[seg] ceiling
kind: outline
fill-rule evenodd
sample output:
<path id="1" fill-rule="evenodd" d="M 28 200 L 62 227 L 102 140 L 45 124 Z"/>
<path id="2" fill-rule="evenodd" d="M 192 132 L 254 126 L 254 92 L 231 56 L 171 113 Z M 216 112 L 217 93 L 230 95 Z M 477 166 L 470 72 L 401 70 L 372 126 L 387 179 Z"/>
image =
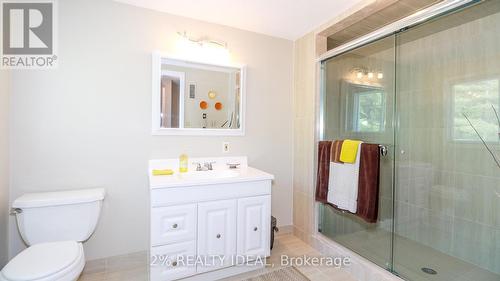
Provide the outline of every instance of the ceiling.
<path id="1" fill-rule="evenodd" d="M 208 0 L 129 0 L 114 0 L 124 3 L 200 20 L 228 26 L 290 40 L 294 40 L 302 36 L 339 15 L 363 0 Z"/>

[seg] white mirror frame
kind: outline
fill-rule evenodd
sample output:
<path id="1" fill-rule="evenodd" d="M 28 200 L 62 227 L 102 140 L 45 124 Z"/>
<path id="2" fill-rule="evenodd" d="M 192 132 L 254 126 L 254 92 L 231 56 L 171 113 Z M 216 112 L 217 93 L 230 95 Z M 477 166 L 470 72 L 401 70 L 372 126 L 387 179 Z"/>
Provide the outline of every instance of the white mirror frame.
<path id="1" fill-rule="evenodd" d="M 246 102 L 246 66 L 235 64 L 217 64 L 202 62 L 192 61 L 184 59 L 180 59 L 170 56 L 165 56 L 158 52 L 153 52 L 152 59 L 152 135 L 156 135 L 158 136 L 165 135 L 218 136 L 245 136 L 245 126 L 246 116 L 245 112 Z M 193 128 L 161 128 L 161 91 L 162 61 L 181 66 L 190 66 L 190 64 L 198 64 L 205 65 L 209 69 L 216 69 L 219 67 L 227 67 L 240 69 L 240 128 L 236 129 Z M 183 115 L 180 119 L 184 120 Z"/>

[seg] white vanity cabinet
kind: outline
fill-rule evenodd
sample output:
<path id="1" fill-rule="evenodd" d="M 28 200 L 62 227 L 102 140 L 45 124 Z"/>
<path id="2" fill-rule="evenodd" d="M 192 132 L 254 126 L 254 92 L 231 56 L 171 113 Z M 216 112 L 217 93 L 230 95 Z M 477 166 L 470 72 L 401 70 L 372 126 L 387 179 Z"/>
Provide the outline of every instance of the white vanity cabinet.
<path id="1" fill-rule="evenodd" d="M 151 257 L 150 280 L 161 281 L 182 279 L 189 280 L 216 280 L 260 268 L 262 264 L 247 262 L 270 255 L 271 183 L 273 176 L 247 166 L 237 170 L 238 176 L 223 179 L 195 181 L 189 178 L 176 181 L 166 178 L 163 184 L 156 178 L 150 177 L 151 192 L 150 233 Z M 202 172 L 192 178 L 199 179 Z"/>

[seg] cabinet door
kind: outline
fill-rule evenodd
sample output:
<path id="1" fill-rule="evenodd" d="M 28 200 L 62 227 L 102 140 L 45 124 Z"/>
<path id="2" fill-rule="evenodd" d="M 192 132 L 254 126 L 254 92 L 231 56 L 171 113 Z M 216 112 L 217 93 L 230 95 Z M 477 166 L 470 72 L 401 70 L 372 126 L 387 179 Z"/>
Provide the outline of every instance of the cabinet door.
<path id="1" fill-rule="evenodd" d="M 195 240 L 196 236 L 196 212 L 197 208 L 196 204 L 189 204 L 187 205 L 183 205 L 168 207 L 151 208 L 151 242 L 152 246 L 156 246 L 192 240 Z"/>
<path id="2" fill-rule="evenodd" d="M 204 272 L 214 270 L 232 265 L 232 260 L 236 254 L 236 200 L 225 200 L 223 201 L 217 201 L 202 203 L 198 204 L 198 240 L 197 253 L 199 258 L 207 262 L 201 266 L 198 263 L 197 272 Z"/>
<path id="3" fill-rule="evenodd" d="M 247 256 L 250 258 L 258 256 L 265 257 L 270 255 L 270 218 L 271 214 L 270 210 L 271 204 L 271 196 L 259 196 L 255 197 L 243 198 L 238 200 L 238 218 L 237 235 L 238 239 L 237 246 L 237 251 L 238 255 Z"/>
<path id="4" fill-rule="evenodd" d="M 188 261 L 196 256 L 196 245 L 195 241 L 190 241 L 186 242 L 169 245 L 153 247 L 151 249 L 151 268 L 150 272 L 151 276 L 150 281 L 161 281 L 174 280 L 196 274 L 196 264 Z"/>

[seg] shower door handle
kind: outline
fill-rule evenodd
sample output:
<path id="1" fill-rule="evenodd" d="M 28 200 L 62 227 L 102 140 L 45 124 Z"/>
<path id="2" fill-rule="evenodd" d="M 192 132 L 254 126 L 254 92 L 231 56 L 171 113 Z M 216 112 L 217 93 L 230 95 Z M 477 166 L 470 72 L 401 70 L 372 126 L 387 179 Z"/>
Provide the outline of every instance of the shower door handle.
<path id="1" fill-rule="evenodd" d="M 380 153 L 381 156 L 387 156 L 388 152 L 388 147 L 385 145 L 379 145 Z"/>

